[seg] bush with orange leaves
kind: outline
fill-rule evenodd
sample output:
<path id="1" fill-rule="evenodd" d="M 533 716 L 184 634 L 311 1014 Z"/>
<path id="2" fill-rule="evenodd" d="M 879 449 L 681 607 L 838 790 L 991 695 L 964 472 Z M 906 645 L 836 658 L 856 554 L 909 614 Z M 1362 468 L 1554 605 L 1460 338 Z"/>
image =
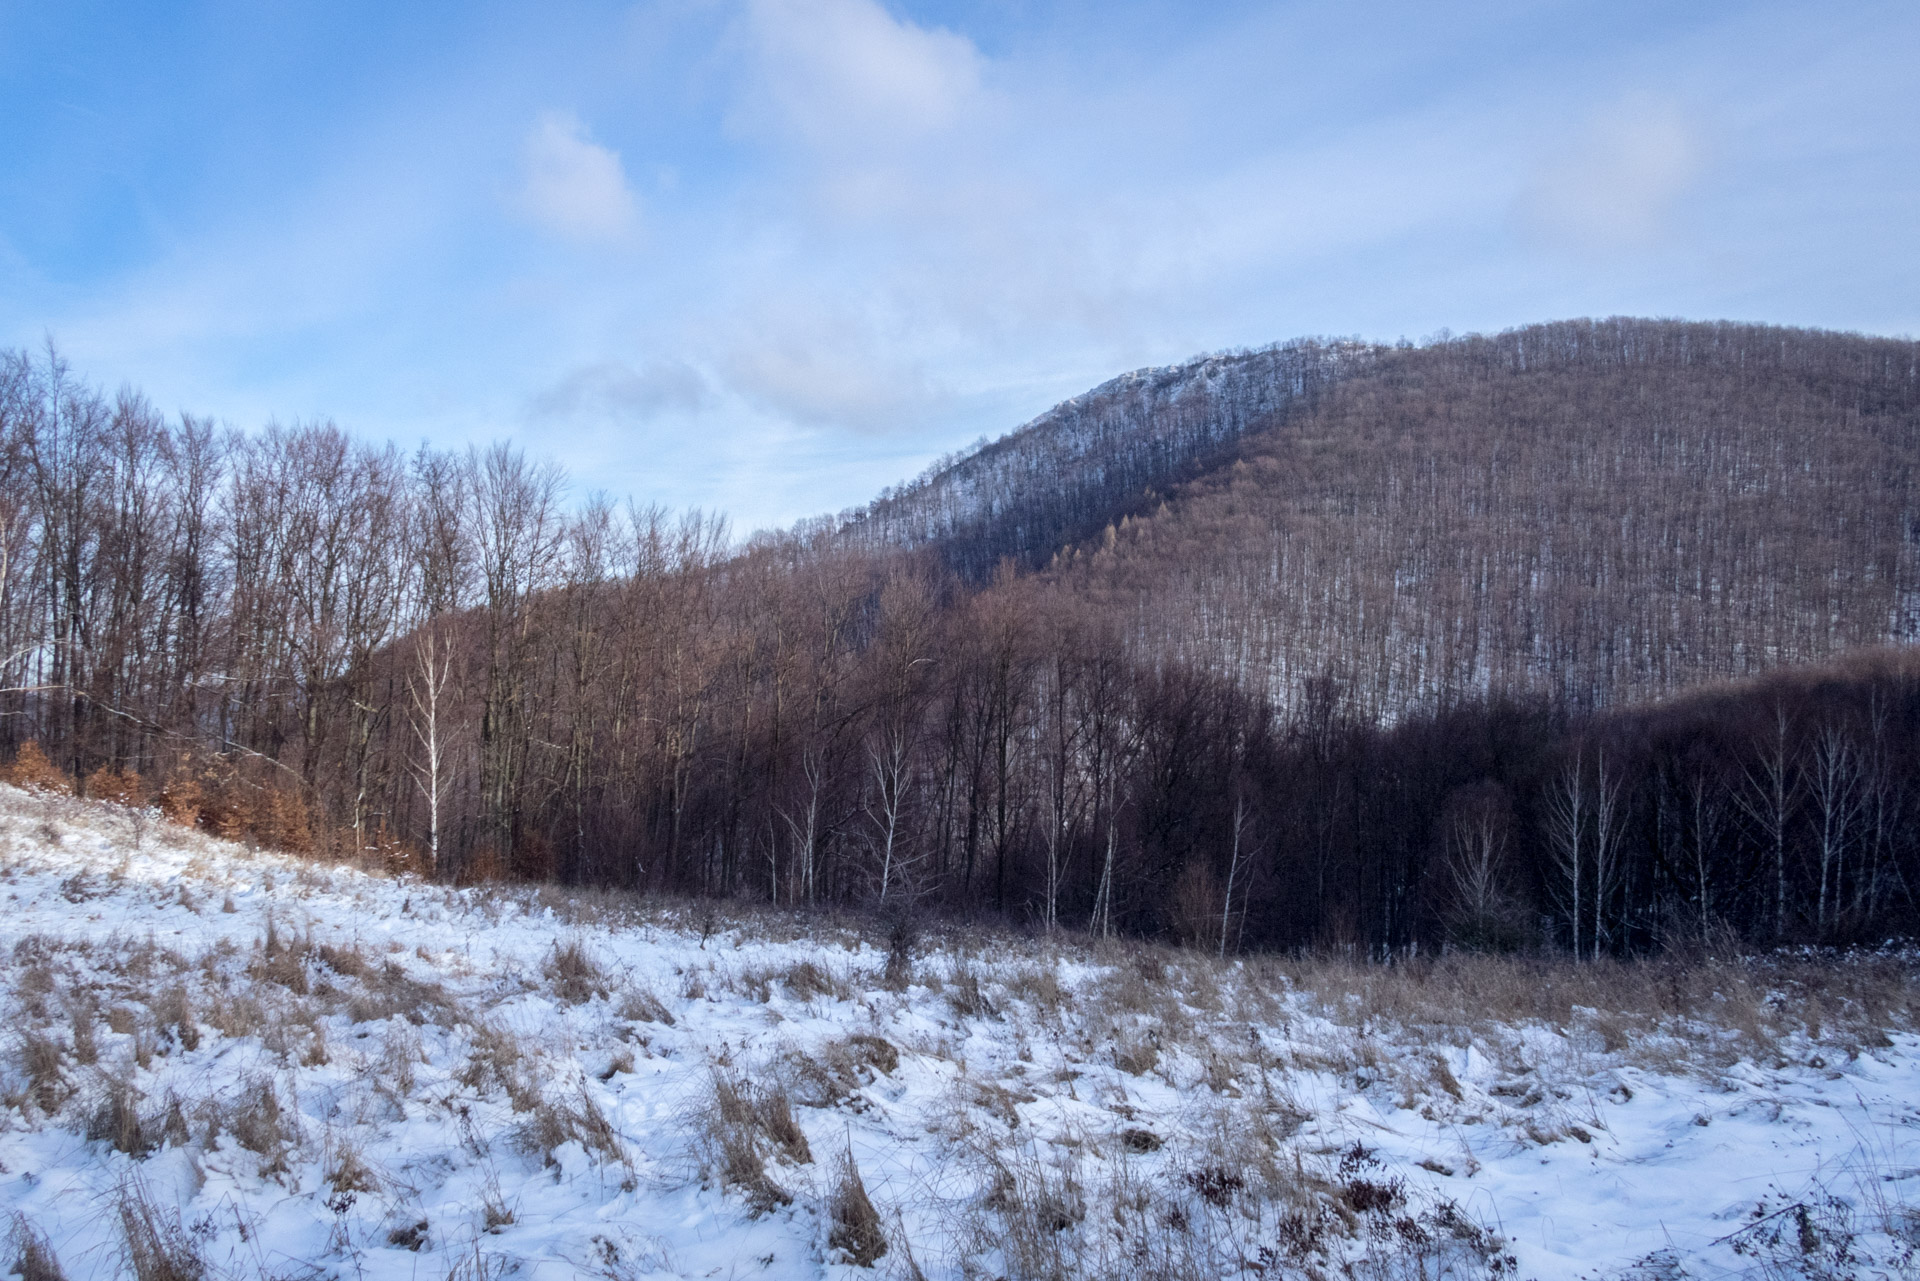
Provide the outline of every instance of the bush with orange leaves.
<path id="1" fill-rule="evenodd" d="M 129 806 L 138 806 L 147 803 L 147 790 L 145 782 L 137 772 L 103 766 L 86 776 L 84 794 L 90 799 L 106 801 Z"/>
<path id="2" fill-rule="evenodd" d="M 266 777 L 254 780 L 234 761 L 216 757 L 208 760 L 181 759 L 157 800 L 164 814 L 174 822 L 232 840 L 242 840 L 293 853 L 312 852 L 314 840 L 312 814 L 300 784 L 278 772 L 263 771 Z"/>
<path id="3" fill-rule="evenodd" d="M 0 775 L 4 781 L 28 791 L 48 793 L 72 793 L 73 787 L 72 778 L 49 759 L 36 741 L 30 740 L 20 746 L 14 760 Z"/>

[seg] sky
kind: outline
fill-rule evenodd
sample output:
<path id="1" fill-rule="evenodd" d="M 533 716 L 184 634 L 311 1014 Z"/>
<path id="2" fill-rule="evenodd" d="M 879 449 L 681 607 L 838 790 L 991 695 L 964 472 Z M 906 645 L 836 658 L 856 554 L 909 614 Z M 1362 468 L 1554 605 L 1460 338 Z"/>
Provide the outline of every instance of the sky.
<path id="1" fill-rule="evenodd" d="M 56 345 L 86 377 L 243 428 L 327 419 L 368 438 L 455 448 L 507 438 L 565 465 L 574 491 L 725 512 L 741 533 L 847 507 L 1124 370 L 1311 334 L 1393 341 L 1591 314 L 1728 318 L 1906 335 L 1920 332 L 1920 8 L 1902 3 L 1180 3 L 1076 0 L 676 0 L 606 3 L 0 0 L 0 347 Z"/>

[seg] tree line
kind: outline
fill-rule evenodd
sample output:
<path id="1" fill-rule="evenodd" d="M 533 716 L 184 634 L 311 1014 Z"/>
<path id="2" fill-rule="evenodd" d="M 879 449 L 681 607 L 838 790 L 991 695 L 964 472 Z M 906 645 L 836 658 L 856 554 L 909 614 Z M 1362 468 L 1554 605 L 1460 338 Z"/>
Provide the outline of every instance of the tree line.
<path id="1" fill-rule="evenodd" d="M 1181 627 L 1107 585 L 1001 563 L 984 581 L 933 543 L 853 537 L 829 521 L 735 545 L 719 519 L 568 497 L 558 470 L 513 449 L 405 452 L 316 423 L 238 433 L 85 382 L 52 351 L 0 359 L 0 745 L 93 794 L 135 798 L 220 833 L 406 864 L 450 881 L 506 876 L 769 901 L 1001 915 L 1051 927 L 1172 937 L 1210 948 L 1344 946 L 1379 955 L 1450 945 L 1569 947 L 1586 956 L 1729 932 L 1753 940 L 1865 938 L 1909 923 L 1915 852 L 1900 820 L 1914 800 L 1920 682 L 1896 657 L 1636 709 L 1518 682 L 1507 691 L 1461 681 L 1383 717 L 1338 662 L 1300 663 L 1283 696 L 1191 653 L 1205 613 Z"/>

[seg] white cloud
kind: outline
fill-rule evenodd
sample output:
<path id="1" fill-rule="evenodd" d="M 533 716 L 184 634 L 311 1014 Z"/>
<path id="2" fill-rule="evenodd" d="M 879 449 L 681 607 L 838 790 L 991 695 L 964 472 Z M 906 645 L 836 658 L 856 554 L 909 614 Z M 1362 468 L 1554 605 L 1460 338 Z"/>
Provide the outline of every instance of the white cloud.
<path id="1" fill-rule="evenodd" d="M 745 35 L 754 60 L 753 90 L 736 112 L 736 122 L 754 131 L 791 136 L 825 149 L 838 150 L 923 139 L 961 122 L 980 99 L 982 58 L 970 40 L 952 32 L 897 20 L 871 0 L 751 0 L 745 16 Z"/>
<path id="2" fill-rule="evenodd" d="M 1668 227 L 1671 212 L 1702 173 L 1704 149 L 1698 126 L 1674 103 L 1636 97 L 1598 114 L 1565 143 L 1564 152 L 1538 165 L 1521 194 L 1520 213 L 1531 229 L 1551 241 L 1582 249 L 1604 249 L 1647 245 L 1659 240 Z"/>
<path id="3" fill-rule="evenodd" d="M 886 338 L 883 327 L 858 317 L 852 308 L 828 310 L 817 302 L 761 300 L 754 316 L 735 314 L 739 332 L 721 364 L 730 390 L 779 417 L 809 427 L 830 427 L 866 433 L 895 431 L 911 427 L 941 402 L 943 395 L 908 352 Z"/>
<path id="4" fill-rule="evenodd" d="M 627 183 L 619 153 L 591 140 L 583 123 L 569 113 L 549 112 L 542 115 L 526 139 L 523 151 L 524 175 L 517 202 L 524 213 L 549 230 L 576 240 L 618 240 L 631 232 L 637 223 L 637 202 Z"/>
<path id="5" fill-rule="evenodd" d="M 581 365 L 535 396 L 529 406 L 529 418 L 565 422 L 583 418 L 599 418 L 646 421 L 668 413 L 694 413 L 705 407 L 711 399 L 709 386 L 699 370 L 682 360 L 660 359 L 636 369 L 622 360 L 607 360 Z"/>

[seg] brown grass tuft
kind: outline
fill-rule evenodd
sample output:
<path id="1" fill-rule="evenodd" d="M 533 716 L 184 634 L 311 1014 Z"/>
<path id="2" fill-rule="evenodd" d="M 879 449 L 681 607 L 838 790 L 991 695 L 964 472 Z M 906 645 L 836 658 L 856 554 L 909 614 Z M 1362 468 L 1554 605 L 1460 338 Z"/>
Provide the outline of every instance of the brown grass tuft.
<path id="1" fill-rule="evenodd" d="M 841 1250 L 850 1264 L 868 1268 L 888 1252 L 880 1218 L 867 1193 L 850 1146 L 839 1161 L 829 1209 L 832 1226 L 828 1238 L 829 1247 Z"/>
<path id="2" fill-rule="evenodd" d="M 65 1274 L 45 1236 L 37 1231 L 24 1217 L 15 1214 L 8 1239 L 8 1253 L 12 1256 L 11 1271 L 22 1281 L 66 1281 Z"/>
<path id="3" fill-rule="evenodd" d="M 543 1100 L 532 1109 L 531 1119 L 521 1128 L 521 1146 L 530 1153 L 540 1155 L 544 1166 L 556 1165 L 555 1150 L 570 1141 L 578 1141 L 585 1151 L 607 1161 L 626 1164 L 628 1157 L 613 1125 L 596 1103 L 583 1083 L 574 1099 L 558 1104 Z"/>
<path id="4" fill-rule="evenodd" d="M 194 1237 L 182 1224 L 177 1211 L 158 1208 L 142 1185 L 131 1181 L 119 1188 L 117 1209 L 123 1235 L 125 1264 L 136 1281 L 205 1281 L 209 1268 Z"/>
<path id="5" fill-rule="evenodd" d="M 945 996 L 954 1013 L 963 1018 L 992 1017 L 998 1012 L 986 991 L 978 973 L 965 956 L 956 956 L 951 973 L 945 980 Z"/>
<path id="6" fill-rule="evenodd" d="M 833 975 L 823 967 L 810 960 L 801 960 L 790 965 L 779 977 L 791 997 L 803 1002 L 822 996 L 845 1000 L 852 994 L 846 980 Z"/>
<path id="7" fill-rule="evenodd" d="M 371 1193 L 379 1190 L 380 1184 L 378 1177 L 367 1163 L 358 1147 L 349 1141 L 339 1141 L 331 1146 L 326 1165 L 324 1178 L 336 1194 L 353 1193 Z"/>
<path id="8" fill-rule="evenodd" d="M 563 943 L 557 942 L 545 965 L 544 972 L 556 997 L 566 1004 L 579 1005 L 598 997 L 607 997 L 613 988 L 608 976 L 579 939 L 571 939 Z"/>
<path id="9" fill-rule="evenodd" d="M 767 1116 L 777 1109 L 739 1083 L 717 1073 L 705 1121 L 705 1136 L 713 1151 L 713 1164 L 721 1184 L 741 1190 L 757 1215 L 791 1202 L 793 1197 L 767 1174 L 762 1142 L 774 1141 L 767 1131 Z M 786 1122 L 800 1146 L 797 1157 L 792 1148 L 784 1149 L 792 1160 L 811 1161 L 811 1152 L 805 1148 L 804 1135 L 792 1121 L 789 1108 L 783 1108 Z"/>
<path id="10" fill-rule="evenodd" d="M 495 1087 L 505 1092 L 516 1112 L 531 1111 L 539 1105 L 541 1097 L 538 1081 L 527 1069 L 526 1054 L 518 1038 L 502 1024 L 481 1021 L 472 1028 L 466 1065 L 456 1075 L 456 1079 L 467 1088 L 482 1092 Z"/>
<path id="11" fill-rule="evenodd" d="M 675 1018 L 650 988 L 640 984 L 630 984 L 624 990 L 616 1012 L 619 1018 L 633 1022 L 655 1022 L 669 1027 L 675 1025 Z"/>
<path id="12" fill-rule="evenodd" d="M 90 1140 L 108 1142 L 112 1148 L 139 1160 L 145 1158 L 160 1142 L 160 1126 L 146 1121 L 139 1112 L 140 1094 L 129 1081 L 116 1077 L 105 1077 L 103 1096 L 88 1121 L 85 1136 Z"/>
<path id="13" fill-rule="evenodd" d="M 57 1041 L 29 1027 L 18 1032 L 16 1053 L 21 1072 L 26 1082 L 25 1099 L 29 1100 L 44 1114 L 50 1116 L 58 1112 L 72 1094 L 73 1088 L 65 1067 L 66 1054 L 63 1046 Z"/>
<path id="14" fill-rule="evenodd" d="M 201 1038 L 200 1027 L 191 997 L 184 985 L 176 985 L 164 990 L 151 1006 L 158 1029 L 185 1051 L 192 1052 L 198 1048 Z"/>
<path id="15" fill-rule="evenodd" d="M 288 1168 L 288 1156 L 300 1137 L 296 1116 L 282 1106 L 273 1079 L 260 1075 L 245 1083 L 239 1100 L 223 1107 L 211 1106 L 207 1109 L 209 1143 L 223 1128 L 243 1148 L 260 1156 L 262 1175 L 285 1173 Z"/>

